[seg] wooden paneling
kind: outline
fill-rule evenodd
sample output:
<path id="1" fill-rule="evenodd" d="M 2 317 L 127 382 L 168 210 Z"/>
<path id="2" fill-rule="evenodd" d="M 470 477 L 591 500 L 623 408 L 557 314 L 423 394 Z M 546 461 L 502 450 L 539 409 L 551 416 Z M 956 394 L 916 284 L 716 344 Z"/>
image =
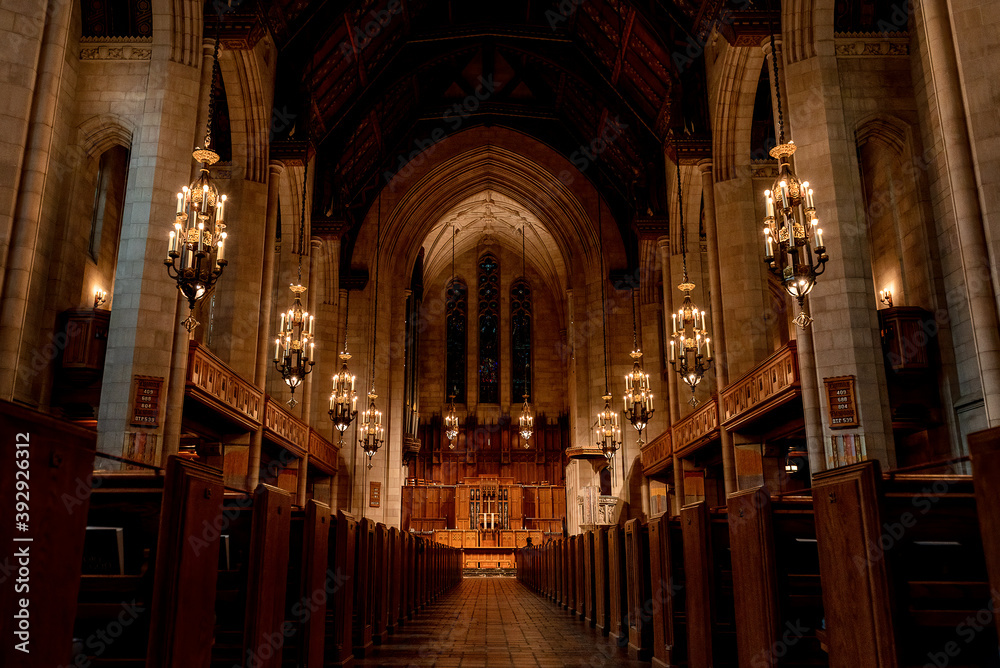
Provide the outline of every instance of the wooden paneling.
<path id="1" fill-rule="evenodd" d="M 994 428 L 989 430 L 973 433 L 968 438 L 972 459 L 975 496 L 981 536 L 995 538 L 983 540 L 984 553 L 991 590 L 993 610 L 1000 610 L 1000 542 L 994 539 L 1000 535 L 1000 428 Z M 1000 615 L 994 614 L 994 622 L 1000 635 Z"/>
<path id="2" fill-rule="evenodd" d="M 249 429 L 254 429 L 261 424 L 264 399 L 262 392 L 240 376 L 206 348 L 194 340 L 190 342 L 186 394 Z"/>
<path id="3" fill-rule="evenodd" d="M 610 627 L 609 634 L 623 647 L 628 641 L 628 613 L 627 606 L 628 602 L 626 560 L 624 540 L 624 536 L 621 527 L 615 525 L 608 528 L 609 580 L 609 617 Z"/>
<path id="4" fill-rule="evenodd" d="M 730 383 L 722 392 L 721 401 L 722 424 L 730 430 L 753 420 L 770 410 L 799 396 L 799 374 L 796 352 L 796 343 L 794 339 L 734 382 Z"/>
<path id="5" fill-rule="evenodd" d="M 704 501 L 682 507 L 680 514 L 683 538 L 689 661 L 692 667 L 708 667 L 713 665 L 713 638 L 712 591 L 713 587 L 712 558 L 709 534 L 709 517 L 707 505 Z"/>
<path id="6" fill-rule="evenodd" d="M 289 536 L 291 513 L 291 495 L 280 489 L 262 483 L 254 492 L 253 521 L 247 590 L 247 604 L 244 640 L 244 656 L 258 657 L 259 665 L 265 668 L 281 666 L 281 654 L 270 651 L 272 634 L 279 633 L 284 620 L 284 611 L 286 584 L 284 578 L 274 578 L 275 573 L 284 573 L 288 570 L 289 552 Z"/>
<path id="7" fill-rule="evenodd" d="M 584 564 L 584 617 L 589 626 L 596 626 L 595 605 L 595 588 L 594 535 L 594 531 L 586 531 L 582 536 L 583 540 Z"/>
<path id="8" fill-rule="evenodd" d="M 301 571 L 302 583 L 300 601 L 307 600 L 309 615 L 295 617 L 300 626 L 302 637 L 300 656 L 304 666 L 322 666 L 326 636 L 327 598 L 315 593 L 328 591 L 327 572 L 329 557 L 329 541 L 332 519 L 328 505 L 310 499 L 306 504 L 304 514 L 304 527 L 301 553 L 302 567 Z"/>
<path id="9" fill-rule="evenodd" d="M 672 437 L 671 430 L 667 429 L 657 437 L 643 446 L 640 454 L 643 473 L 646 475 L 654 474 L 672 465 Z"/>
<path id="10" fill-rule="evenodd" d="M 210 660 L 213 641 L 213 611 L 219 559 L 219 541 L 204 534 L 205 527 L 212 526 L 222 512 L 223 482 L 220 470 L 171 456 L 168 460 L 158 538 L 147 666 L 207 665 Z"/>
<path id="11" fill-rule="evenodd" d="M 15 644 L 22 641 L 14 633 L 12 621 L 16 612 L 13 577 L 7 576 L 0 600 L 5 635 L 0 652 L 0 665 L 21 667 L 69 665 L 78 595 L 81 583 L 81 568 L 90 499 L 90 477 L 94 467 L 96 437 L 94 433 L 0 400 L 0 433 L 4 434 L 6 459 L 0 470 L 0 492 L 5 504 L 0 517 L 0 535 L 5 537 L 5 558 L 14 555 L 18 549 L 29 545 L 32 572 L 45 577 L 33 577 L 30 583 L 32 601 L 61 602 L 46 608 L 43 615 L 35 608 L 31 614 L 31 654 L 25 654 L 15 649 Z M 25 535 L 33 541 L 24 545 L 8 541 L 21 532 L 14 531 L 17 480 L 29 482 L 30 502 L 29 530 Z"/>
<path id="12" fill-rule="evenodd" d="M 268 397 L 265 406 L 265 418 L 264 425 L 266 437 L 300 457 L 309 451 L 310 429 L 306 424 L 287 411 L 284 406 L 272 397 Z"/>
<path id="13" fill-rule="evenodd" d="M 714 396 L 705 402 L 696 410 L 672 427 L 672 434 L 673 450 L 681 456 L 685 456 L 719 437 L 719 419 L 717 398 Z"/>
<path id="14" fill-rule="evenodd" d="M 639 519 L 634 518 L 625 522 L 625 541 L 628 607 L 629 613 L 628 623 L 629 653 L 631 657 L 645 660 L 650 657 L 652 646 L 652 627 L 649 619 L 644 613 L 647 603 L 652 598 L 649 583 L 649 541 L 646 528 Z"/>
<path id="15" fill-rule="evenodd" d="M 740 583 L 734 589 L 735 608 L 738 649 L 741 664 L 748 665 L 753 661 L 760 665 L 777 666 L 779 657 L 771 650 L 779 641 L 779 618 L 775 553 L 770 498 L 764 488 L 733 493 L 728 500 L 729 533 L 734 582 Z"/>
<path id="16" fill-rule="evenodd" d="M 880 544 L 882 527 L 878 487 L 882 474 L 876 460 L 818 473 L 813 477 L 813 499 L 827 635 L 832 667 L 867 666 L 874 668 L 894 668 L 898 665 L 887 563 L 880 550 L 875 553 L 868 546 Z"/>
<path id="17" fill-rule="evenodd" d="M 309 440 L 309 450 L 310 458 L 309 463 L 327 474 L 332 475 L 337 472 L 339 464 L 339 455 L 340 447 L 334 444 L 323 437 L 315 430 L 310 429 Z"/>
<path id="18" fill-rule="evenodd" d="M 650 621 L 653 633 L 652 652 L 652 661 L 654 668 L 665 668 L 679 664 L 685 656 L 678 645 L 683 645 L 675 630 L 682 609 L 682 605 L 677 605 L 677 596 L 682 596 L 683 591 L 676 571 L 682 570 L 675 567 L 674 559 L 682 559 L 682 554 L 673 553 L 670 520 L 665 516 L 652 519 L 648 524 L 650 551 L 650 587 L 652 594 L 652 608 Z"/>
<path id="19" fill-rule="evenodd" d="M 325 665 L 346 666 L 353 665 L 353 594 L 355 582 L 355 563 L 357 532 L 357 521 L 350 515 L 339 509 L 332 535 L 333 545 L 330 553 L 331 569 L 342 584 L 335 589 L 327 615 L 327 633 Z"/>

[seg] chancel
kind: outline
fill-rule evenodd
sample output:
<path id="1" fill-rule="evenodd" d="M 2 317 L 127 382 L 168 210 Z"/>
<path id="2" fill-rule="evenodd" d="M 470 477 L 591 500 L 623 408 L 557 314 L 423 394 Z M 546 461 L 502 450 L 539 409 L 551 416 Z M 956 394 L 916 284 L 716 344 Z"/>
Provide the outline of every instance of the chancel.
<path id="1" fill-rule="evenodd" d="M 3 85 L 0 112 L 0 539 L 0 667 L 594 666 L 960 668 L 1000 667 L 1000 132 L 1000 3 L 983 0 L 476 0 L 7 0 L 0 4 Z"/>

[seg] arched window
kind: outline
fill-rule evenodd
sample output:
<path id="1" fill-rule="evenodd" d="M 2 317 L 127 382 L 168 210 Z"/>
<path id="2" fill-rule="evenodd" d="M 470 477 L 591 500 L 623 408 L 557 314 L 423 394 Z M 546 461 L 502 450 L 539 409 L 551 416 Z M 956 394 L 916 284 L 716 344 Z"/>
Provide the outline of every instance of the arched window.
<path id="1" fill-rule="evenodd" d="M 511 403 L 518 403 L 524 395 L 531 395 L 531 324 L 532 312 L 531 289 L 526 280 L 520 279 L 514 283 L 511 289 L 510 314 L 511 338 Z"/>
<path id="2" fill-rule="evenodd" d="M 500 373 L 499 328 L 500 324 L 499 309 L 499 263 L 492 254 L 487 253 L 479 260 L 478 293 L 479 356 L 479 403 L 499 403 L 499 379 Z"/>
<path id="3" fill-rule="evenodd" d="M 446 384 L 445 391 L 446 399 L 454 394 L 456 402 L 465 404 L 466 390 L 467 311 L 467 285 L 459 279 L 453 279 L 448 287 L 446 295 Z"/>

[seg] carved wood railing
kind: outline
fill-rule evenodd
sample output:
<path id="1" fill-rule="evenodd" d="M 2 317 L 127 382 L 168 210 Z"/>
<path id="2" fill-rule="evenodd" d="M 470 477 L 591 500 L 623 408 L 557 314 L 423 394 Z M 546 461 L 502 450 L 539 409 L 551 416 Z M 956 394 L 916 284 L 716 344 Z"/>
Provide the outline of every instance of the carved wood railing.
<path id="1" fill-rule="evenodd" d="M 290 413 L 274 397 L 267 397 L 265 408 L 264 430 L 266 436 L 294 454 L 300 457 L 309 451 L 310 437 L 310 427 Z"/>
<path id="2" fill-rule="evenodd" d="M 714 396 L 702 403 L 699 408 L 675 424 L 672 429 L 672 438 L 674 451 L 680 456 L 684 456 L 719 437 L 719 416 L 717 396 Z"/>
<path id="3" fill-rule="evenodd" d="M 651 441 L 643 446 L 640 453 L 642 468 L 644 474 L 656 473 L 666 467 L 668 463 L 672 462 L 672 437 L 671 430 L 668 429 Z"/>
<path id="4" fill-rule="evenodd" d="M 240 376 L 205 347 L 195 341 L 190 341 L 186 394 L 250 430 L 260 427 L 262 415 L 263 393 L 257 388 Z"/>
<path id="5" fill-rule="evenodd" d="M 340 446 L 334 444 L 323 437 L 316 431 L 310 428 L 309 443 L 310 464 L 314 465 L 318 468 L 331 475 L 335 474 L 339 466 L 339 454 Z"/>
<path id="6" fill-rule="evenodd" d="M 722 424 L 728 428 L 738 427 L 757 418 L 776 407 L 800 396 L 800 380 L 795 341 L 790 341 L 785 347 L 781 348 L 736 381 L 729 384 L 722 393 Z"/>

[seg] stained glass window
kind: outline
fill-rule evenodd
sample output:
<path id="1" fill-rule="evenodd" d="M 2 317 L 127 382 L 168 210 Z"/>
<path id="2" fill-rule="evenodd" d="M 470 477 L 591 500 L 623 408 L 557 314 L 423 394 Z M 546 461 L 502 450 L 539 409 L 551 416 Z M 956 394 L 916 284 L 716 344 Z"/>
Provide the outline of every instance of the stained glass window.
<path id="1" fill-rule="evenodd" d="M 499 345 L 500 310 L 499 305 L 500 294 L 499 287 L 499 263 L 492 254 L 487 253 L 479 260 L 478 291 L 479 362 L 478 368 L 479 386 L 479 403 L 499 403 L 500 350 Z"/>
<path id="2" fill-rule="evenodd" d="M 454 279 L 448 287 L 446 294 L 446 322 L 447 326 L 446 343 L 447 347 L 446 358 L 446 376 L 445 399 L 454 394 L 456 403 L 465 403 L 466 391 L 467 311 L 467 286 L 460 280 Z"/>
<path id="3" fill-rule="evenodd" d="M 515 282 L 511 289 L 510 313 L 511 339 L 511 403 L 520 402 L 525 394 L 531 396 L 531 335 L 532 299 L 530 286 L 523 279 Z"/>

